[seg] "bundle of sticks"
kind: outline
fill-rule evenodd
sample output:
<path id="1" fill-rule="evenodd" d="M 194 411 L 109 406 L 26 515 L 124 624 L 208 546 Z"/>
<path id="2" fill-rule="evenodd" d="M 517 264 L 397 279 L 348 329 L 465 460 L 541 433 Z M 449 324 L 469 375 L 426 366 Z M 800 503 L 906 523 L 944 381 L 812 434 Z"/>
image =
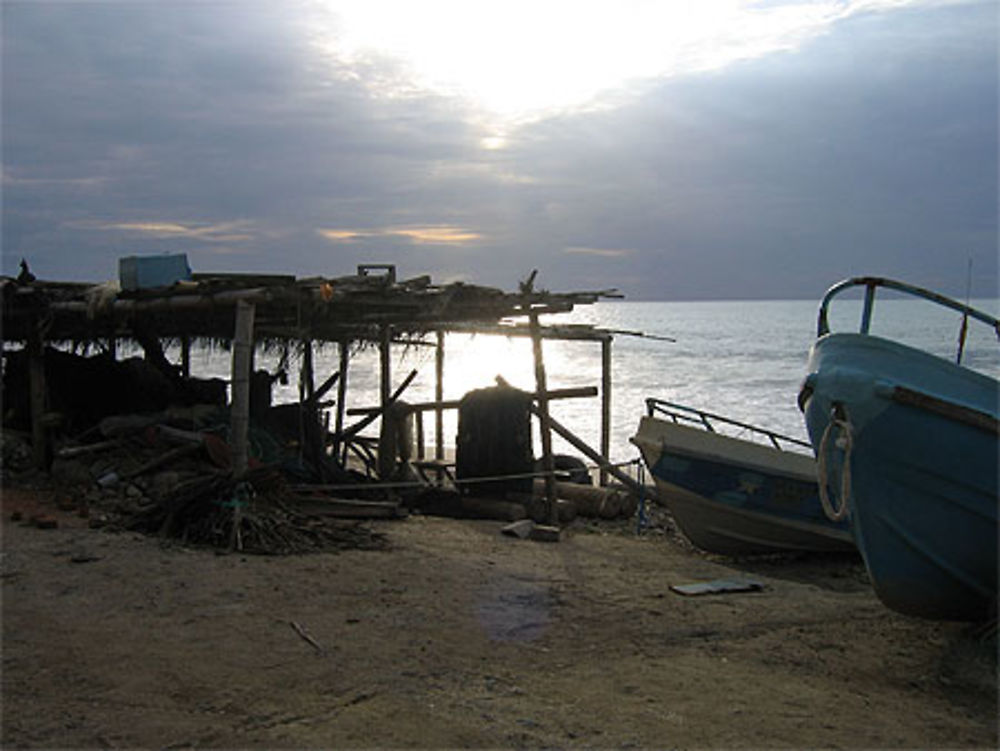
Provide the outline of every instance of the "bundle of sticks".
<path id="1" fill-rule="evenodd" d="M 295 508 L 294 498 L 275 476 L 251 471 L 238 481 L 228 474 L 209 474 L 196 477 L 179 484 L 161 497 L 143 505 L 120 522 L 127 529 L 179 540 L 186 544 L 204 545 L 256 554 L 277 555 L 349 549 L 377 549 L 385 546 L 385 537 L 363 523 L 310 515 Z"/>

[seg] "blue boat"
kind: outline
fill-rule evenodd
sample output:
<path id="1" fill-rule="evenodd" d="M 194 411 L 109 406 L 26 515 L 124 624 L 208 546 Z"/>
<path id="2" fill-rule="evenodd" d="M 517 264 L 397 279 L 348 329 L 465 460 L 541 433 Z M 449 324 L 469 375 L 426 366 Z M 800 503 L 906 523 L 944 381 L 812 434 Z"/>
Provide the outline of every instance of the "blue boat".
<path id="1" fill-rule="evenodd" d="M 818 336 L 810 351 L 808 371 L 798 398 L 817 459 L 822 503 L 830 519 L 848 518 L 877 595 L 889 607 L 901 613 L 933 619 L 977 621 L 995 617 L 997 598 L 998 440 L 998 381 L 960 364 L 969 319 L 988 324 L 1000 336 L 998 319 L 931 291 L 889 279 L 864 277 L 849 279 L 830 288 L 819 309 Z M 956 362 L 870 333 L 876 289 L 893 289 L 952 309 L 962 316 Z M 859 333 L 831 333 L 828 318 L 829 303 L 838 294 L 861 286 L 865 291 Z"/>
<path id="2" fill-rule="evenodd" d="M 668 507 L 681 531 L 694 545 L 709 552 L 733 556 L 751 554 L 800 551 L 839 552 L 856 551 L 846 520 L 830 521 L 824 515 L 819 501 L 815 459 L 807 442 L 687 406 L 652 398 L 646 400 L 647 410 L 632 441 L 639 449 L 656 484 L 659 500 Z"/>

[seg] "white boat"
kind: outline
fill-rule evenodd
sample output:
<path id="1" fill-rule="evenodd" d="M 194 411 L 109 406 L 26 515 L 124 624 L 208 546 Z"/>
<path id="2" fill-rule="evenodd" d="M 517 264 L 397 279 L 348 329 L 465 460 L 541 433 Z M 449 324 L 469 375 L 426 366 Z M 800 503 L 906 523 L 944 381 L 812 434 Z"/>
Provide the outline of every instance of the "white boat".
<path id="1" fill-rule="evenodd" d="M 668 507 L 682 532 L 699 548 L 715 553 L 730 555 L 799 551 L 845 552 L 855 549 L 846 521 L 831 522 L 823 513 L 818 494 L 816 464 L 807 442 L 686 406 L 651 398 L 647 400 L 647 415 L 643 417 L 633 439 L 655 481 L 661 501 Z"/>

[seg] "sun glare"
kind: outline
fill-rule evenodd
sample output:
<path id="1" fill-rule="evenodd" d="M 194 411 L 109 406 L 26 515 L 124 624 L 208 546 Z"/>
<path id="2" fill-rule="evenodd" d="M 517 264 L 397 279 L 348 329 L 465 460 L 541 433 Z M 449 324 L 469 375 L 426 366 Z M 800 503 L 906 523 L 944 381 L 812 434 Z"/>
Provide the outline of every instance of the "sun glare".
<path id="1" fill-rule="evenodd" d="M 380 75 L 366 84 L 388 96 L 421 88 L 461 96 L 491 115 L 493 127 L 501 134 L 503 125 L 533 119 L 553 111 L 597 105 L 603 93 L 619 94 L 633 82 L 686 72 L 709 70 L 774 51 L 793 48 L 824 31 L 835 21 L 855 13 L 905 4 L 905 0 L 793 0 L 781 3 L 763 3 L 758 0 L 702 0 L 696 3 L 655 0 L 615 0 L 611 2 L 551 0 L 514 0 L 492 5 L 461 0 L 359 0 L 355 2 L 337 1 L 318 5 L 321 20 L 314 24 L 316 45 L 343 64 L 391 60 L 396 76 L 408 78 L 405 82 Z M 502 148 L 502 135 L 483 139 L 484 148 Z"/>

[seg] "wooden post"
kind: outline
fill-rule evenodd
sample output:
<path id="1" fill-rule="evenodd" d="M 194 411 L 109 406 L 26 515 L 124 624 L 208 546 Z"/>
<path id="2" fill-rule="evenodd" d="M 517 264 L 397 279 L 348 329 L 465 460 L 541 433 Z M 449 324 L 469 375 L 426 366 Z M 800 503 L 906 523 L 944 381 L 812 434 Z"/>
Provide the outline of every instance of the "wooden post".
<path id="1" fill-rule="evenodd" d="M 49 453 L 48 437 L 44 421 L 46 405 L 46 384 L 44 362 L 44 344 L 40 327 L 40 323 L 37 319 L 33 322 L 27 343 L 29 386 L 29 403 L 30 407 L 33 461 L 38 469 L 47 469 Z"/>
<path id="2" fill-rule="evenodd" d="M 254 304 L 239 300 L 236 307 L 236 320 L 233 349 L 231 381 L 232 388 L 231 423 L 231 436 L 234 476 L 238 477 L 246 472 L 248 459 L 247 454 L 248 443 L 250 380 L 250 374 L 253 343 L 253 332 L 255 308 Z"/>
<path id="3" fill-rule="evenodd" d="M 241 478 L 246 472 L 248 465 L 248 443 L 250 384 L 253 348 L 253 333 L 255 309 L 254 304 L 241 299 L 237 303 L 233 350 L 231 381 L 232 388 L 231 421 L 231 441 L 233 478 Z M 242 494 L 233 493 L 233 517 L 230 541 L 230 549 L 241 548 L 240 527 L 242 519 Z"/>
<path id="4" fill-rule="evenodd" d="M 339 358 L 339 375 L 337 387 L 337 397 L 335 427 L 335 434 L 340 437 L 344 427 L 345 403 L 348 377 L 349 357 L 349 341 L 342 340 L 338 342 Z M 334 445 L 334 455 L 342 464 L 345 460 L 347 454 L 342 452 L 338 437 L 338 443 Z"/>
<path id="5" fill-rule="evenodd" d="M 181 374 L 184 379 L 188 379 L 190 376 L 190 337 L 185 335 L 181 337 L 180 343 L 181 349 Z"/>
<path id="6" fill-rule="evenodd" d="M 414 413 L 416 436 L 416 458 L 419 462 L 425 459 L 425 449 L 424 444 L 425 440 L 423 412 L 418 410 Z"/>
<path id="7" fill-rule="evenodd" d="M 315 418 L 313 413 L 315 405 L 312 403 L 314 392 L 313 356 L 312 341 L 304 338 L 301 342 L 302 350 L 302 361 L 299 376 L 299 406 L 298 410 L 299 434 L 299 457 L 304 458 L 307 454 L 312 458 L 317 458 L 317 445 L 308 445 L 311 432 L 306 429 L 307 420 L 311 421 Z"/>
<path id="8" fill-rule="evenodd" d="M 390 435 L 390 422 L 393 418 L 388 413 L 391 385 L 391 326 L 383 323 L 379 328 L 380 385 L 380 400 L 381 414 L 380 437 L 377 459 L 377 469 L 380 479 L 384 480 L 388 478 L 395 466 L 395 456 L 388 456 L 390 443 L 394 446 L 394 442 L 387 443 L 385 439 Z"/>
<path id="9" fill-rule="evenodd" d="M 444 353 L 445 339 L 445 331 L 438 330 L 436 334 L 437 343 L 435 361 L 435 401 L 439 403 L 443 402 Z M 442 407 L 436 407 L 435 412 L 435 459 L 442 462 L 444 458 L 444 438 L 443 411 Z"/>
<path id="10" fill-rule="evenodd" d="M 549 512 L 549 523 L 553 526 L 558 526 L 558 514 L 552 448 L 550 419 L 548 407 L 547 382 L 543 357 L 541 333 L 538 314 L 533 312 L 528 315 L 532 339 L 538 407 L 538 414 L 540 421 L 545 487 L 545 496 Z"/>
<path id="11" fill-rule="evenodd" d="M 612 339 L 610 335 L 601 340 L 602 361 L 601 416 L 601 429 L 600 450 L 602 455 L 606 457 L 610 456 L 611 411 L 612 367 L 611 351 Z M 599 484 L 603 487 L 608 484 L 608 470 L 602 465 L 599 474 Z"/>
<path id="12" fill-rule="evenodd" d="M 380 381 L 380 407 L 384 410 L 388 404 L 391 390 L 390 346 L 391 336 L 391 327 L 387 324 L 382 324 L 379 329 Z"/>
<path id="13" fill-rule="evenodd" d="M 302 361 L 302 368 L 300 376 L 300 400 L 309 401 L 313 400 L 315 388 L 314 381 L 313 354 L 313 345 L 311 340 L 306 339 L 302 341 L 303 352 Z"/>

